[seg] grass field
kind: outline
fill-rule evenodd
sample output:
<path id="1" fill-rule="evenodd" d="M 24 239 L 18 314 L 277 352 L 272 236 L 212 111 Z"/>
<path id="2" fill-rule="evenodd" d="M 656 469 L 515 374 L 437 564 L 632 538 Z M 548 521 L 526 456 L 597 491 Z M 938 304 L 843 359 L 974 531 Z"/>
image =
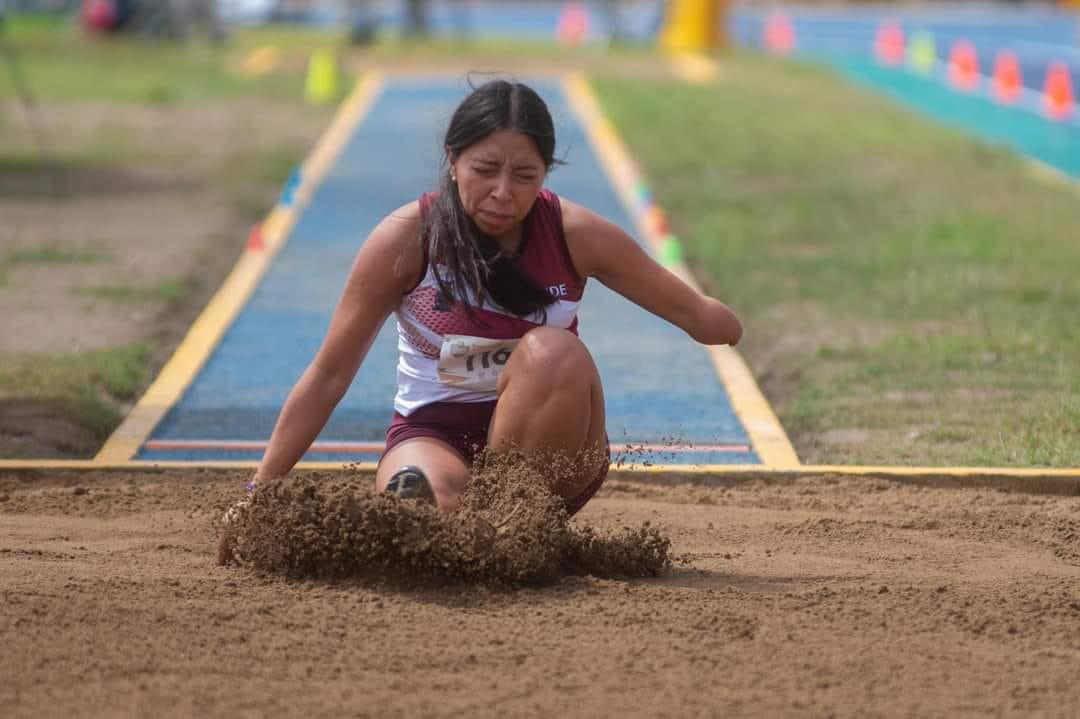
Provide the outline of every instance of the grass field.
<path id="1" fill-rule="evenodd" d="M 251 223 L 263 217 L 274 203 L 278 190 L 332 117 L 333 107 L 306 107 L 303 100 L 305 62 L 311 48 L 342 41 L 337 36 L 318 33 L 243 32 L 230 47 L 215 48 L 200 42 L 178 45 L 121 38 L 91 38 L 63 19 L 18 16 L 11 20 L 6 40 L 15 50 L 15 74 L 31 89 L 37 106 L 32 119 L 44 127 L 47 160 L 6 67 L 0 81 L 0 190 L 12 219 L 0 247 L 0 292 L 18 292 L 20 285 L 40 283 L 32 304 L 49 303 L 46 313 L 74 324 L 100 324 L 102 315 L 142 315 L 120 341 L 88 351 L 24 352 L 14 313 L 5 323 L 0 366 L 0 432 L 55 432 L 56 419 L 68 425 L 53 442 L 61 456 L 92 456 L 147 385 L 238 254 Z M 253 78 L 237 71 L 248 48 L 289 38 L 275 73 Z M 120 233 L 101 229 L 111 207 L 128 217 L 126 246 L 116 244 Z M 0 444 L 0 456 L 34 456 L 42 447 Z M 167 254 L 189 245 L 193 261 L 172 271 Z M 177 227 L 175 234 L 156 234 L 153 207 L 160 201 L 165 209 L 158 221 Z M 343 95 L 355 77 L 343 67 L 340 86 Z M 131 266 L 154 267 L 150 276 L 131 276 Z M 185 211 L 211 218 L 185 223 Z M 55 169 L 62 178 L 58 189 L 50 180 Z M 28 301 L 16 298 L 10 306 L 17 310 Z M 62 322 L 39 332 L 63 331 Z"/>
<path id="2" fill-rule="evenodd" d="M 1035 179 L 1022 159 L 933 124 L 841 81 L 827 70 L 741 55 L 722 58 L 724 78 L 715 86 L 686 86 L 654 69 L 664 65 L 638 47 L 608 53 L 492 43 L 390 44 L 346 52 L 340 37 L 275 29 L 243 32 L 225 49 L 87 41 L 65 25 L 18 20 L 12 32 L 35 90 L 44 103 L 84 102 L 179 109 L 251 98 L 287 106 L 300 103 L 306 53 L 327 43 L 340 47 L 347 80 L 367 64 L 568 69 L 576 65 L 590 70 L 603 103 L 643 168 L 706 287 L 738 309 L 748 325 L 743 350 L 805 462 L 862 463 L 1080 466 L 1080 287 L 1073 276 L 1080 263 L 1080 203 L 1074 190 Z M 220 164 L 218 176 L 237 210 L 258 218 L 305 147 L 297 144 L 245 151 Z M 122 129 L 103 129 L 72 144 L 58 138 L 66 162 L 97 167 L 115 162 L 165 166 L 177 159 L 176 148 L 131 145 Z M 75 355 L 4 362 L 0 375 L 0 398 L 27 391 L 73 399 L 66 379 L 52 380 L 44 368 L 81 360 Z M 149 284 L 99 283 L 79 288 L 78 298 L 123 305 L 143 301 L 173 302 L 186 280 L 170 276 Z M 33 264 L 104 261 L 98 249 L 43 249 L 0 256 L 0 290 L 18 268 Z M 234 71 L 245 50 L 268 43 L 282 47 L 281 70 L 267 78 L 243 78 Z M 23 134 L 21 143 L 0 142 L 0 174 L 31 171 L 39 161 Z M 0 129 L 19 127 L 9 83 L 0 82 L 0 97 L 12 111 L 0 115 Z M 125 394 L 93 420 L 103 437 Z M 156 356 L 118 347 L 123 358 Z M 101 380 L 98 358 L 83 369 Z M 148 363 L 136 383 L 145 386 L 153 366 Z"/>
<path id="3" fill-rule="evenodd" d="M 1074 279 L 1080 261 L 1078 188 L 1038 180 L 1022 159 L 933 124 L 881 98 L 848 86 L 827 70 L 742 56 L 727 60 L 724 81 L 718 89 L 606 77 L 596 82 L 604 104 L 643 166 L 707 285 L 748 317 L 745 352 L 805 462 L 1080 466 L 1080 285 Z"/>
<path id="4" fill-rule="evenodd" d="M 183 44 L 121 37 L 105 38 L 86 36 L 80 28 L 63 18 L 17 16 L 11 21 L 10 38 L 22 61 L 22 69 L 31 81 L 35 94 L 43 100 L 101 100 L 162 105 L 191 102 L 207 102 L 246 94 L 288 101 L 302 97 L 304 60 L 313 47 L 339 45 L 343 40 L 340 34 L 309 31 L 276 32 L 255 30 L 241 33 L 227 47 L 217 47 L 198 41 Z M 273 74 L 251 77 L 235 72 L 247 50 L 265 44 L 281 45 L 288 40 L 283 50 L 283 70 Z M 0 83 L 0 97 L 11 96 L 13 89 L 9 82 Z"/>

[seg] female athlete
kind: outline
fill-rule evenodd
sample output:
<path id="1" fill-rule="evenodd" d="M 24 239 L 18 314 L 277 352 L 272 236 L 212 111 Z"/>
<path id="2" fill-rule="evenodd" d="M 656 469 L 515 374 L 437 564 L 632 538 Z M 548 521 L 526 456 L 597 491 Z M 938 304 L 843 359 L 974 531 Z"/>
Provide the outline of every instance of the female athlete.
<path id="1" fill-rule="evenodd" d="M 626 232 L 601 216 L 544 188 L 545 178 L 556 164 L 553 120 L 542 98 L 526 84 L 497 80 L 478 86 L 455 109 L 444 139 L 445 167 L 438 189 L 386 215 L 361 246 L 321 348 L 287 398 L 255 478 L 256 485 L 285 475 L 308 449 L 347 390 L 381 326 L 391 313 L 396 314 L 398 337 L 397 393 L 376 478 L 376 490 L 429 499 L 446 512 L 457 508 L 477 451 L 516 448 L 523 452 L 557 452 L 584 458 L 575 472 L 555 487 L 571 514 L 583 506 L 602 484 L 608 468 L 604 397 L 596 365 L 578 335 L 577 310 L 590 276 L 706 344 L 737 344 L 743 330 L 736 315 L 721 302 L 698 292 L 653 261 Z"/>

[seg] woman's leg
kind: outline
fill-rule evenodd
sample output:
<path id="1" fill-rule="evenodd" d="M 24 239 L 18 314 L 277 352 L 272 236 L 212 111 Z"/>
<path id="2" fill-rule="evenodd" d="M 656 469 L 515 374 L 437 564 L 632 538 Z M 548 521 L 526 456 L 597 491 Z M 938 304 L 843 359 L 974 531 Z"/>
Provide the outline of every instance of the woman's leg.
<path id="1" fill-rule="evenodd" d="M 542 459 L 546 451 L 573 456 L 584 451 L 585 462 L 579 474 L 565 478 L 555 489 L 564 499 L 574 499 L 594 481 L 607 462 L 604 399 L 598 371 L 587 349 L 577 336 L 566 330 L 543 327 L 527 332 L 514 350 L 499 380 L 497 405 L 488 431 L 488 447 L 492 449 L 515 447 L 527 452 L 537 452 Z"/>
<path id="2" fill-rule="evenodd" d="M 391 476 L 403 467 L 412 465 L 421 468 L 427 477 L 435 495 L 437 506 L 442 511 L 453 511 L 457 509 L 468 477 L 468 467 L 462 455 L 447 443 L 433 437 L 415 437 L 401 441 L 384 454 L 380 460 L 376 474 L 376 492 L 384 491 Z"/>

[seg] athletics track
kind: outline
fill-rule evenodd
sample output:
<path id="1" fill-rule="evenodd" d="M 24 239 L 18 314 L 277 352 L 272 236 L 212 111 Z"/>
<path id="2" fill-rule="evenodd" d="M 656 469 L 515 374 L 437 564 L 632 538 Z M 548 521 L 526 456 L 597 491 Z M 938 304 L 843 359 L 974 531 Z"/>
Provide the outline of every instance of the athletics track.
<path id="1" fill-rule="evenodd" d="M 1043 85 L 1049 65 L 1056 60 L 1069 70 L 1074 83 L 1080 83 L 1080 14 L 1051 9 L 971 8 L 951 9 L 834 9 L 795 8 L 778 11 L 739 10 L 732 19 L 732 35 L 742 45 L 763 49 L 767 35 L 766 24 L 781 11 L 790 30 L 790 55 L 803 60 L 827 64 L 854 82 L 875 89 L 936 120 L 992 143 L 1008 147 L 1070 178 L 1080 178 L 1080 107 L 1062 119 L 1049 119 L 1044 108 Z M 935 49 L 930 66 L 919 71 L 905 62 L 892 67 L 874 59 L 877 34 L 886 22 L 897 28 L 909 41 L 921 32 L 931 39 Z M 995 99 L 991 74 L 995 56 L 1006 49 L 1014 53 L 1019 63 L 1021 86 L 1015 103 L 1005 105 Z M 950 47 L 957 41 L 968 41 L 977 53 L 976 75 L 972 87 L 962 91 L 950 87 L 948 57 Z"/>
<path id="2" fill-rule="evenodd" d="M 342 111 L 353 118 L 337 125 L 335 150 L 324 153 L 325 170 L 305 166 L 299 187 L 287 188 L 281 207 L 294 215 L 290 232 L 252 244 L 246 254 L 269 256 L 246 301 L 227 286 L 223 291 L 237 307 L 233 318 L 210 312 L 219 340 L 207 345 L 208 356 L 163 370 L 167 392 L 153 387 L 100 455 L 115 460 L 208 462 L 259 459 L 284 399 L 318 348 L 358 247 L 382 217 L 433 186 L 439 170 L 440 136 L 452 110 L 468 89 L 461 79 L 397 77 L 383 81 L 372 76 Z M 591 281 L 580 311 L 580 333 L 596 359 L 605 387 L 608 429 L 616 465 L 762 465 L 762 451 L 735 410 L 718 369 L 734 361 L 733 352 L 701 347 L 682 332 Z M 611 129 L 600 116 L 584 82 L 535 81 L 553 111 L 565 164 L 550 175 L 550 188 L 605 215 L 650 246 L 639 230 L 643 205 L 616 190 L 615 181 L 629 182 L 626 158 L 613 153 Z M 395 389 L 396 333 L 392 319 L 384 326 L 352 386 L 304 460 L 370 464 L 378 459 Z M 728 384 L 743 388 L 740 400 L 751 412 L 765 404 L 754 385 L 739 378 L 736 374 Z M 786 439 L 771 411 L 748 419 L 785 445 Z M 789 444 L 779 463 L 794 462 Z M 598 153 L 608 152 L 608 170 Z"/>

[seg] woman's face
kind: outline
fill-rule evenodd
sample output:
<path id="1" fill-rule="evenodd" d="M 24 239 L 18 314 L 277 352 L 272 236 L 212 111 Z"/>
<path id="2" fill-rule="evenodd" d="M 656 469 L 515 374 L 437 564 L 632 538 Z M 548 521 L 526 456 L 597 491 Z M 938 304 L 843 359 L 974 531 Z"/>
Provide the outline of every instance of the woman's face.
<path id="1" fill-rule="evenodd" d="M 545 164 L 532 140 L 525 134 L 510 130 L 500 130 L 472 145 L 455 158 L 451 157 L 451 174 L 455 178 L 461 200 L 467 213 L 483 232 L 497 239 L 517 240 L 517 230 L 534 203 L 543 184 L 546 173 Z"/>

